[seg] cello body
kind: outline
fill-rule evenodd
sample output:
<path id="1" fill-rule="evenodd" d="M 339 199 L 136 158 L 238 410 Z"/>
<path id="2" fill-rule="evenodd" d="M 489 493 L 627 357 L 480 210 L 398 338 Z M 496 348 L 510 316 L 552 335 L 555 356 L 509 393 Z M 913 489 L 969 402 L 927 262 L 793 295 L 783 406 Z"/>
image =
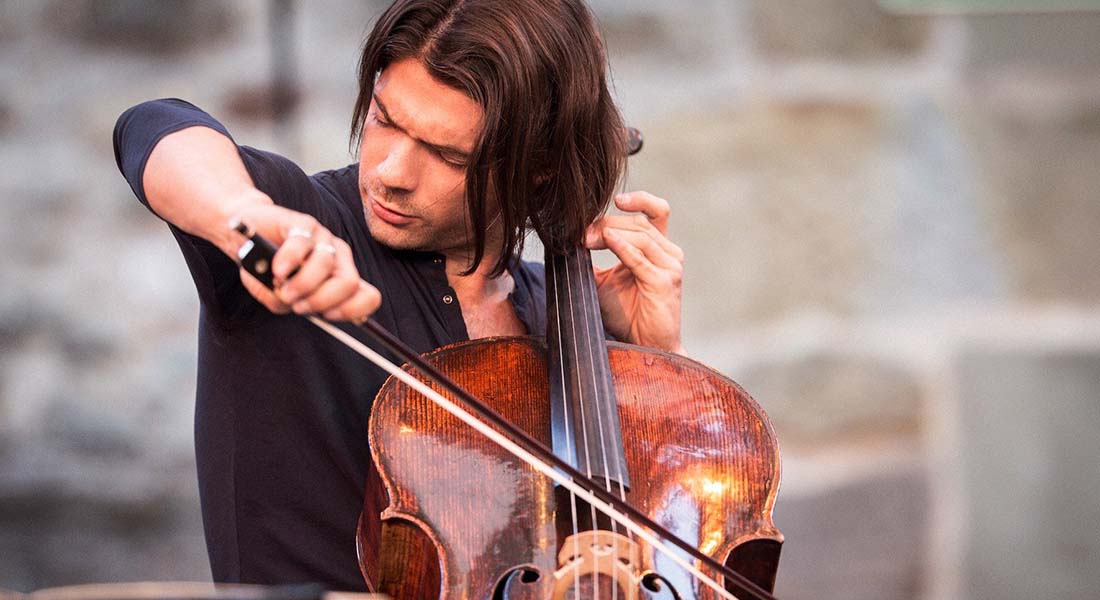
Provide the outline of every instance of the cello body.
<path id="1" fill-rule="evenodd" d="M 380 390 L 372 411 L 369 443 L 382 485 L 369 486 L 357 534 L 360 565 L 369 586 L 399 599 L 557 598 L 555 585 L 560 585 L 563 542 L 556 515 L 569 508 L 551 482 L 527 465 L 469 428 L 420 394 L 391 378 Z M 767 591 L 773 589 L 782 536 L 771 520 L 780 477 L 780 460 L 773 428 L 759 405 L 732 380 L 693 360 L 661 351 L 615 342 L 606 344 L 630 480 L 625 500 L 717 561 L 723 561 Z M 491 407 L 547 445 L 551 442 L 547 346 L 543 337 L 488 338 L 456 344 L 425 355 L 429 361 Z M 619 589 L 623 598 L 712 598 L 716 595 L 640 539 L 628 566 L 645 580 L 638 590 Z M 564 597 L 603 596 L 581 590 Z"/>

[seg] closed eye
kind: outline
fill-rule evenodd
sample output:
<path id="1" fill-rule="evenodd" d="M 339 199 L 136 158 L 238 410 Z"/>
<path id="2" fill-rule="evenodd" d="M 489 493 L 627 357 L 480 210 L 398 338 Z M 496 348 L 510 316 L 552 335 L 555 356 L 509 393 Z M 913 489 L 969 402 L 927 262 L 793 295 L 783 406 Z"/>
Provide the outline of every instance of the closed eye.
<path id="1" fill-rule="evenodd" d="M 386 128 L 393 128 L 394 125 L 380 116 L 379 114 L 375 114 L 373 118 L 377 124 L 381 127 Z"/>
<path id="2" fill-rule="evenodd" d="M 457 169 L 464 169 L 466 166 L 466 162 L 465 160 L 449 157 L 445 154 L 437 151 L 436 153 L 443 162 L 450 167 Z"/>

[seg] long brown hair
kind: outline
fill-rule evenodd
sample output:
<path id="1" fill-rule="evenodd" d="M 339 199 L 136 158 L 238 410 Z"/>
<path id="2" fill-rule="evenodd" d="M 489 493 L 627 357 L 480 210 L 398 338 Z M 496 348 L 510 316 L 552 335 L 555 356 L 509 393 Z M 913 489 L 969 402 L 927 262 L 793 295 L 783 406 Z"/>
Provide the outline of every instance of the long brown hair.
<path id="1" fill-rule="evenodd" d="M 380 16 L 366 42 L 359 65 L 359 93 L 352 120 L 352 142 L 359 143 L 377 75 L 391 63 L 408 57 L 420 60 L 435 79 L 468 95 L 484 109 L 484 123 L 466 168 L 466 197 L 474 235 L 473 271 L 484 258 L 490 193 L 498 200 L 503 226 L 503 252 L 492 272 L 499 275 L 522 250 L 525 230 L 532 227 L 547 246 L 559 252 L 582 243 L 585 228 L 605 210 L 625 166 L 626 142 L 622 119 L 608 91 L 605 52 L 594 18 L 581 0 L 398 0 Z"/>

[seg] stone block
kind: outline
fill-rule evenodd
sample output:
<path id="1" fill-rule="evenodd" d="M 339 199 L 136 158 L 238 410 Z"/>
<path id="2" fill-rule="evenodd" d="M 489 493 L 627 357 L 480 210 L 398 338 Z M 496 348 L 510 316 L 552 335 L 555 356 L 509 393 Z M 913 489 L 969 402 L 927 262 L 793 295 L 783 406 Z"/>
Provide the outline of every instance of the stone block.
<path id="1" fill-rule="evenodd" d="M 0 97 L 0 133 L 7 133 L 13 129 L 15 125 L 15 116 L 12 107 L 4 98 Z"/>
<path id="2" fill-rule="evenodd" d="M 781 2 L 754 0 L 751 4 L 749 22 L 754 48 L 764 58 L 776 60 L 819 59 L 864 61 L 914 57 L 921 52 L 930 37 L 931 21 L 926 17 L 897 15 L 885 12 L 876 0 L 797 0 Z"/>
<path id="3" fill-rule="evenodd" d="M 730 329 L 747 323 L 766 322 L 804 309 L 849 316 L 859 310 L 861 289 L 872 266 L 866 209 L 877 201 L 875 189 L 887 116 L 876 106 L 858 101 L 753 101 L 738 105 L 700 105 L 646 125 L 647 148 L 631 161 L 631 187 L 665 195 L 673 205 L 669 236 L 684 248 L 687 258 L 684 301 L 685 331 L 692 338 L 725 334 L 715 330 L 715 318 Z"/>
<path id="4" fill-rule="evenodd" d="M 1014 598 L 1058 598 L 1068 600 L 1095 598 L 1100 581 L 1100 449 L 1100 349 L 1044 350 L 1040 348 L 1005 349 L 974 347 L 964 351 L 957 362 L 959 447 L 957 457 L 967 518 L 961 541 L 961 584 L 956 597 L 978 600 Z"/>
<path id="5" fill-rule="evenodd" d="M 1050 11 L 1027 14 L 990 14 L 969 16 L 965 20 L 967 32 L 967 50 L 965 58 L 968 71 L 977 76 L 1013 65 L 1024 65 L 1043 70 L 1060 70 L 1095 71 L 1100 65 L 1100 13 L 1087 11 L 1067 12 Z"/>
<path id="6" fill-rule="evenodd" d="M 25 3 L 7 2 L 0 2 L 0 44 L 5 44 L 13 42 L 17 40 L 21 37 L 21 27 L 23 20 L 23 14 L 26 10 L 26 6 L 18 6 Z"/>
<path id="7" fill-rule="evenodd" d="M 1065 301 L 1094 305 L 1100 301 L 1100 245 L 1100 203 L 1095 202 L 1100 183 L 1100 172 L 1096 168 L 1096 158 L 1100 153 L 1100 85 L 1079 79 L 1077 75 L 1044 73 L 1025 69 L 1010 71 L 972 83 L 972 102 L 966 107 L 962 119 L 977 170 L 977 187 L 983 191 L 982 209 L 996 243 L 1012 295 L 1027 301 Z"/>
<path id="8" fill-rule="evenodd" d="M 627 3 L 613 2 L 598 2 L 593 7 L 607 47 L 616 57 L 666 60 L 673 59 L 696 61 L 715 57 L 716 52 L 733 33 L 718 29 L 728 21 L 728 7 L 720 3 L 700 2 L 693 5 L 691 10 L 684 10 L 681 6 L 664 2 L 643 1 Z"/>
<path id="9" fill-rule="evenodd" d="M 46 20 L 58 34 L 69 36 L 95 47 L 118 48 L 134 52 L 161 54 L 171 54 L 193 49 L 222 37 L 234 28 L 237 7 L 227 2 L 207 2 L 192 0 L 161 0 L 157 2 L 147 2 L 140 0 L 64 0 L 53 2 L 47 9 Z"/>
<path id="10" fill-rule="evenodd" d="M 163 496 L 107 502 L 100 498 L 90 498 L 55 488 L 45 487 L 14 491 L 8 487 L 0 496 L 0 566 L 0 579 L 5 586 L 26 591 L 47 587 L 87 583 L 160 580 L 210 580 L 198 512 L 198 500 L 194 492 L 179 497 Z"/>
<path id="11" fill-rule="evenodd" d="M 922 554 L 928 519 L 929 481 L 921 470 L 904 470 L 899 472 L 882 473 L 807 496 L 787 497 L 780 493 L 775 512 L 775 522 L 786 538 L 781 556 L 775 592 L 778 598 L 813 598 L 817 600 L 916 600 L 922 597 L 925 568 Z"/>
<path id="12" fill-rule="evenodd" d="M 923 391 L 917 379 L 912 373 L 870 358 L 822 353 L 817 353 L 782 361 L 751 367 L 738 373 L 738 381 L 763 403 L 782 441 L 798 443 L 819 443 L 846 438 L 858 434 L 891 432 L 896 434 L 915 435 L 918 429 Z"/>

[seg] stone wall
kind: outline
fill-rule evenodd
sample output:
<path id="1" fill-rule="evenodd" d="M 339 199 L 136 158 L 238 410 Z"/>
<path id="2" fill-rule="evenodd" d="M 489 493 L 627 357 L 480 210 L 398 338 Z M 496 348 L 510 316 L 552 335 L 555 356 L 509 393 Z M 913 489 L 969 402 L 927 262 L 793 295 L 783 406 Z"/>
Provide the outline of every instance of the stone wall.
<path id="1" fill-rule="evenodd" d="M 1096 201 L 1100 139 L 1100 13 L 897 16 L 871 0 L 707 1 L 687 3 L 593 1 L 609 42 L 618 98 L 630 122 L 646 132 L 646 150 L 630 163 L 629 187 L 648 189 L 673 201 L 672 237 L 688 252 L 684 312 L 685 343 L 694 356 L 740 381 L 770 413 L 780 438 L 785 477 L 774 517 L 787 538 L 776 588 L 782 598 L 1090 598 L 1100 569 L 1095 456 L 1100 396 L 1100 205 Z M 114 166 L 109 133 L 120 111 L 141 100 L 172 95 L 189 99 L 222 119 L 240 142 L 285 153 L 311 171 L 351 162 L 347 138 L 358 46 L 381 1 L 297 2 L 290 36 L 303 86 L 292 125 L 272 126 L 267 98 L 273 69 L 268 2 L 53 0 L 36 3 L 0 1 L 0 272 L 6 284 L 0 292 L 0 587 L 23 590 L 78 582 L 209 578 L 198 513 L 192 446 L 196 301 L 185 267 L 165 227 L 136 202 Z"/>

